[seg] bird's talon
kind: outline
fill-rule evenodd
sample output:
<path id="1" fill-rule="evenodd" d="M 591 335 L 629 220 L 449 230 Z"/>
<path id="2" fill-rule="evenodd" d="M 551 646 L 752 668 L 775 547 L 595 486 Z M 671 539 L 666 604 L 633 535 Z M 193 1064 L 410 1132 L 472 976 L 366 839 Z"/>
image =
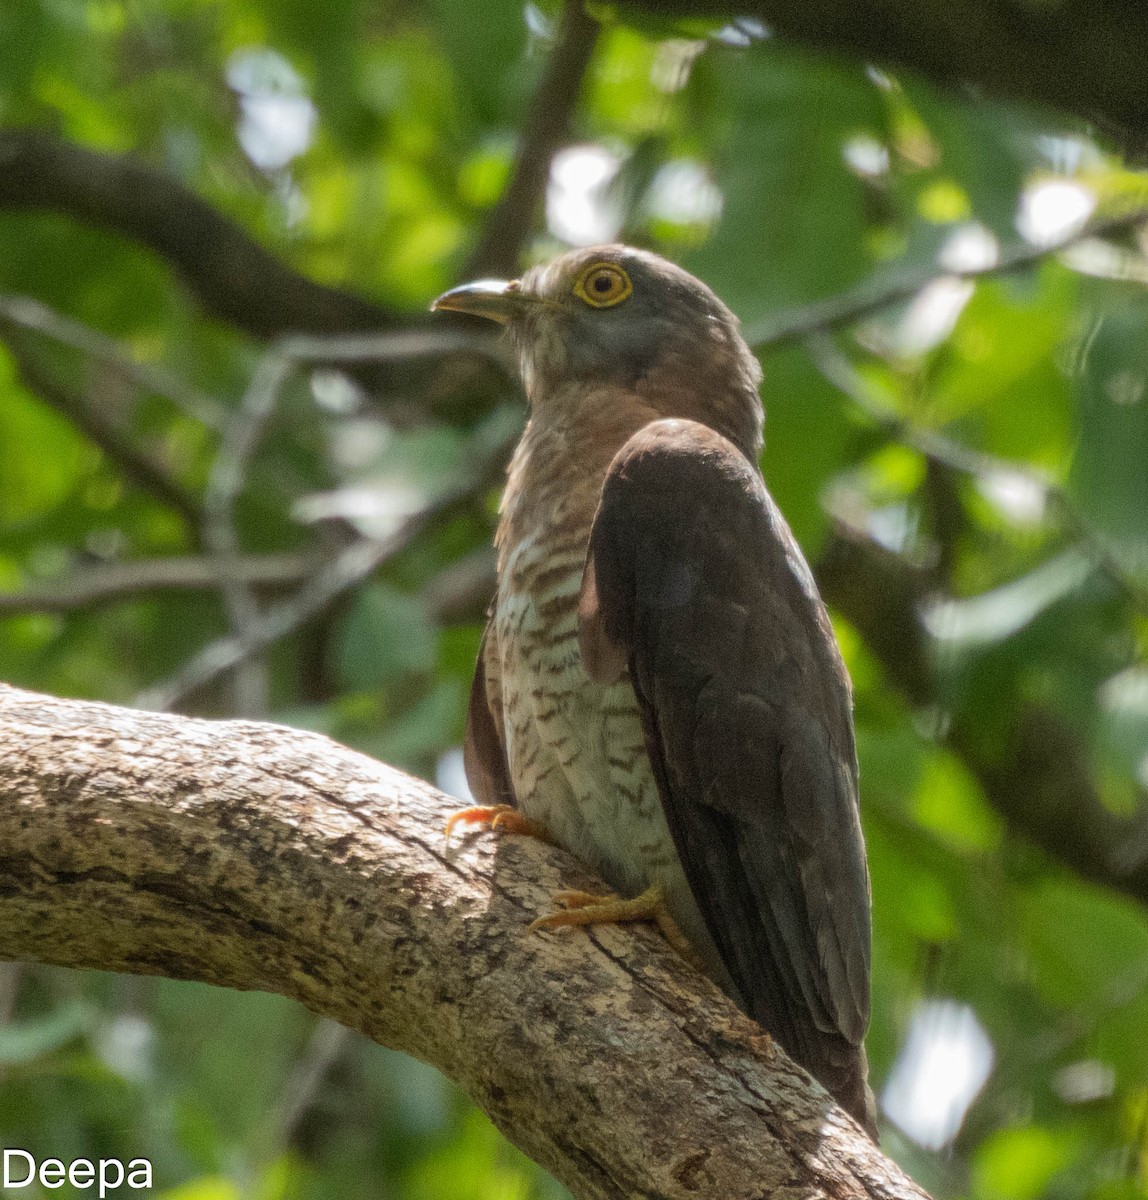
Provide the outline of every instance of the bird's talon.
<path id="1" fill-rule="evenodd" d="M 552 836 L 547 828 L 539 822 L 525 816 L 513 805 L 502 804 L 491 806 L 474 806 L 457 811 L 448 818 L 443 832 L 448 840 L 455 826 L 460 823 L 488 825 L 491 829 L 534 837 L 549 843 L 553 842 Z"/>
<path id="2" fill-rule="evenodd" d="M 537 918 L 530 923 L 527 928 L 528 932 L 536 932 L 540 930 L 554 928 L 564 924 L 574 923 L 563 919 L 568 915 L 567 912 L 560 912 Z"/>
<path id="3" fill-rule="evenodd" d="M 602 903 L 608 903 L 620 898 L 613 894 L 601 895 L 578 890 L 569 890 L 555 893 L 553 899 L 565 909 L 579 909 Z"/>
<path id="4" fill-rule="evenodd" d="M 475 806 L 462 809 L 452 813 L 445 823 L 444 832 L 445 838 L 449 839 L 456 825 L 463 823 L 492 823 L 496 816 L 500 807 Z"/>
<path id="5" fill-rule="evenodd" d="M 608 924 L 645 920 L 654 921 L 672 947 L 692 965 L 700 966 L 698 955 L 668 911 L 660 885 L 654 885 L 636 898 L 627 899 L 614 895 L 597 895 L 581 891 L 564 891 L 555 894 L 554 900 L 563 906 L 561 910 L 536 919 L 527 927 L 531 932 L 568 926 Z"/>

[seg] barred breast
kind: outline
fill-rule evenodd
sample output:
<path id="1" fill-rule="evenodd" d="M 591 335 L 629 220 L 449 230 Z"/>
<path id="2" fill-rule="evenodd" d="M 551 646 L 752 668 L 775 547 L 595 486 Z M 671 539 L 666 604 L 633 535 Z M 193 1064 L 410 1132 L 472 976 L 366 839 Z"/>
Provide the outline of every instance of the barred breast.
<path id="1" fill-rule="evenodd" d="M 607 687 L 590 681 L 583 667 L 577 633 L 577 605 L 591 526 L 602 482 L 611 457 L 589 447 L 581 456 L 549 433 L 547 446 L 533 444 L 528 429 L 512 468 L 499 538 L 500 564 L 492 627 L 507 759 L 520 809 L 546 825 L 557 840 L 623 895 L 634 896 L 656 882 L 661 884 L 674 917 L 698 950 L 711 975 L 724 985 L 729 981 L 689 887 L 670 834 L 647 753 L 638 704 L 628 678 Z M 530 474 L 530 510 L 516 509 L 517 487 Z"/>
<path id="2" fill-rule="evenodd" d="M 496 606 L 507 756 L 520 805 L 527 814 L 545 823 L 559 840 L 625 894 L 635 894 L 677 863 L 645 748 L 638 707 L 628 680 L 605 688 L 590 682 L 583 669 L 577 637 L 576 609 L 585 552 L 585 538 L 570 538 L 556 545 L 539 535 L 525 537 L 511 552 Z"/>

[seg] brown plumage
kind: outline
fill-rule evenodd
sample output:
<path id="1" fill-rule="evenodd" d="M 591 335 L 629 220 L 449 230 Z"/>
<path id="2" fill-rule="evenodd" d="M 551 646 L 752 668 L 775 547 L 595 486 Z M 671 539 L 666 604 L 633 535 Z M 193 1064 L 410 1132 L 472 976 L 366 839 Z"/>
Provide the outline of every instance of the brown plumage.
<path id="1" fill-rule="evenodd" d="M 859 817 L 849 681 L 807 565 L 760 477 L 760 371 L 730 312 L 702 283 L 656 256 L 618 245 L 572 252 L 510 284 L 473 284 L 440 298 L 435 307 L 478 313 L 508 324 L 533 412 L 510 467 L 497 537 L 498 585 L 472 691 L 466 750 L 468 778 L 481 805 L 513 804 L 628 897 L 656 886 L 710 975 L 865 1126 L 875 1132 L 863 1040 L 869 1012 L 869 894 Z"/>

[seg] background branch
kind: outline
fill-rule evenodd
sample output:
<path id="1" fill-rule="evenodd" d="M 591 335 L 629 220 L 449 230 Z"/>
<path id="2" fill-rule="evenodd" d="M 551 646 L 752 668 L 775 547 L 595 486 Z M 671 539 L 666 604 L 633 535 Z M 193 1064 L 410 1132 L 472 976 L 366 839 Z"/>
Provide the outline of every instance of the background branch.
<path id="1" fill-rule="evenodd" d="M 452 801 L 428 786 L 315 735 L 262 725 L 206 722 L 41 697 L 0 686 L 0 867 L 0 956 L 198 980 L 229 987 L 277 991 L 374 1039 L 437 1065 L 465 1088 L 513 1140 L 586 1200 L 740 1200 L 766 1196 L 907 1198 L 924 1196 L 825 1095 L 712 986 L 677 959 L 652 930 L 613 927 L 578 936 L 526 936 L 525 925 L 557 888 L 591 884 L 563 852 L 528 839 L 480 837 L 448 850 L 440 832 Z"/>
<path id="2" fill-rule="evenodd" d="M 173 556 L 89 565 L 76 568 L 63 577 L 12 592 L 0 592 L 0 616 L 27 613 L 63 613 L 78 609 L 90 608 L 157 592 L 214 591 L 219 587 L 217 562 L 208 556 Z M 230 563 L 236 577 L 252 588 L 280 590 L 299 585 L 318 569 L 318 563 L 300 554 L 243 555 Z"/>
<path id="3" fill-rule="evenodd" d="M 218 591 L 218 561 L 208 556 L 163 557 L 81 566 L 57 579 L 13 592 L 0 592 L 0 616 L 33 613 L 62 613 L 140 597 L 159 592 L 191 592 Z M 446 567 L 423 588 L 423 601 L 432 618 L 441 625 L 480 621 L 489 601 L 494 581 L 494 553 L 491 547 L 481 547 Z M 237 576 L 254 589 L 272 592 L 290 591 L 323 571 L 327 559 L 316 556 L 289 554 L 241 555 L 231 565 Z"/>
<path id="4" fill-rule="evenodd" d="M 943 6 L 915 4 L 910 0 L 748 0 L 744 3 L 713 0 L 625 0 L 620 7 L 631 16 L 643 13 L 728 19 L 756 17 L 773 33 L 816 50 L 839 53 L 887 67 L 906 68 L 938 84 L 1067 111 L 1113 130 L 1131 134 L 1141 149 L 1148 141 L 1148 81 L 1139 65 L 1148 37 L 1148 8 L 1134 0 L 1072 0 L 1052 6 L 995 0 L 957 0 Z"/>
<path id="5" fill-rule="evenodd" d="M 201 526 L 202 512 L 198 498 L 183 485 L 162 461 L 139 447 L 136 439 L 110 416 L 105 406 L 82 390 L 65 383 L 58 372 L 47 366 L 26 343 L 26 334 L 11 328 L 2 339 L 12 357 L 21 382 L 27 389 L 60 414 L 102 450 L 109 460 L 149 496 L 177 512 L 186 524 L 193 542 L 198 539 Z"/>
<path id="6" fill-rule="evenodd" d="M 872 1066 L 896 1154 L 933 1192 L 955 1197 L 1044 1144 L 1052 1191 L 1119 1190 L 1139 1132 L 1124 1120 L 1143 1094 L 1148 841 L 1143 662 L 1148 365 L 1144 179 L 1072 97 L 1074 86 L 1144 89 L 1143 71 L 1120 69 L 1148 18 L 1116 1 L 956 0 L 942 12 L 888 2 L 696 0 L 711 21 L 675 22 L 689 0 L 600 6 L 564 0 L 542 14 L 513 5 L 348 6 L 333 23 L 315 6 L 252 30 L 242 5 L 189 6 L 172 0 L 110 22 L 102 6 L 14 6 L 4 110 L 38 129 L 0 130 L 0 334 L 32 356 L 73 407 L 50 410 L 0 344 L 0 677 L 49 693 L 148 699 L 217 713 L 268 708 L 428 778 L 456 779 L 470 670 L 489 591 L 499 463 L 470 475 L 524 410 L 504 340 L 430 319 L 425 304 L 451 273 L 511 273 L 565 232 L 612 228 L 675 259 L 696 254 L 707 282 L 746 315 L 765 367 L 770 484 L 800 533 L 821 534 L 816 569 L 854 672 L 875 900 Z M 396 1194 L 476 1179 L 524 1193 L 548 1187 L 443 1081 L 324 1025 L 288 1003 L 125 976 L 113 980 L 32 964 L 0 973 L 0 1042 L 34 1047 L 22 1060 L 4 1054 L 0 1126 L 30 1148 L 68 1127 L 87 1157 L 116 1140 L 199 1187 L 216 1167 L 241 1191 L 307 1187 L 336 1195 L 347 1178 Z M 134 878 L 154 900 L 140 970 L 201 966 L 204 936 L 231 948 L 232 976 L 325 987 L 340 969 L 319 943 L 293 956 L 284 933 L 307 921 L 303 884 L 341 866 L 371 882 L 374 806 L 350 824 L 312 755 L 290 757 L 286 791 L 266 758 L 294 735 L 173 724 L 197 740 L 196 768 L 150 810 L 155 725 L 84 709 L 112 774 L 57 773 L 40 789 L 50 842 L 30 866 L 0 801 L 0 907 L 57 868 L 55 896 L 109 897 L 122 885 L 114 838 L 133 829 L 156 847 L 188 813 L 227 825 L 175 879 L 158 867 Z M 480 904 L 440 950 L 423 1037 L 459 1030 L 458 997 L 485 989 Z M 480 1092 L 505 1115 L 540 1089 L 504 1089 L 521 1035 L 488 990 Z M 995 1064 L 979 1097 L 928 1065 L 931 1048 L 952 1043 L 942 1010 L 990 1045 Z M 430 840 L 403 901 L 419 913 L 467 854 L 530 854 L 477 837 L 456 861 Z M 394 926 L 404 914 L 353 888 L 337 917 L 371 950 L 372 918 Z M 592 1170 L 579 1148 L 619 1112 L 572 1109 L 559 1151 Z M 673 1163 L 682 1188 L 719 1188 L 721 1165 L 698 1143 Z M 584 1031 L 606 1062 L 639 1073 L 642 1064 L 610 1022 Z M 1059 113 L 992 102 L 1029 73 Z M 583 961 L 552 963 L 539 938 L 514 947 L 563 986 Z M 607 932 L 587 940 L 631 967 L 646 938 Z M 386 979 L 425 967 L 402 927 Z M 78 764 L 69 717 L 44 768 Z M 688 1084 L 671 1073 L 654 1077 L 660 1116 Z M 225 790 L 233 774 L 271 802 L 246 807 Z M 546 211 L 554 150 L 572 145 Z M 89 851 L 54 835 L 69 812 Z M 634 1174 L 618 1184 L 637 1196 L 665 1189 Z M 255 875 L 226 858 L 257 842 Z M 312 854 L 311 820 L 338 829 Z M 583 989 L 579 1017 L 597 1009 L 602 990 Z M 201 1154 L 186 1157 L 186 1129 L 202 1130 Z M 95 904 L 97 939 L 118 914 Z M 828 395 L 805 357 L 851 399 Z M 550 1069 L 539 1035 L 529 1070 Z M 992 60 L 1021 53 L 1015 78 Z M 801 1167 L 774 1194 L 805 1188 Z"/>
<path id="7" fill-rule="evenodd" d="M 914 265 L 865 280 L 857 287 L 796 308 L 780 312 L 747 325 L 743 332 L 747 341 L 758 352 L 784 345 L 793 340 L 852 324 L 911 299 L 940 279 L 963 279 L 976 281 L 1015 273 L 1038 265 L 1043 261 L 1096 239 L 1118 236 L 1136 228 L 1148 220 L 1148 205 L 1139 204 L 1126 211 L 1091 222 L 1078 232 L 1050 246 L 1019 242 L 1004 248 L 993 263 L 981 267 L 951 268 L 936 264 Z"/>
<path id="8" fill-rule="evenodd" d="M 224 428 L 206 485 L 203 506 L 202 540 L 215 561 L 219 591 L 233 636 L 252 647 L 257 639 L 260 620 L 260 604 L 252 586 L 234 568 L 242 553 L 235 509 L 246 482 L 249 467 L 293 364 L 289 356 L 273 351 L 263 356 L 247 387 L 239 405 Z M 236 665 L 233 673 L 234 713 L 240 716 L 266 716 L 270 687 L 270 673 L 266 657 L 261 649 L 250 649 Z"/>
<path id="9" fill-rule="evenodd" d="M 941 738 L 977 777 L 990 804 L 1001 814 L 1010 828 L 1086 878 L 1148 904 L 1148 796 L 1141 787 L 1138 806 L 1130 816 L 1113 811 L 1100 796 L 1090 772 L 1087 748 L 1079 732 L 1054 713 L 1016 696 L 1010 727 L 995 730 L 991 744 L 975 727 L 975 715 L 959 714 Z M 930 640 L 920 618 L 934 585 L 930 577 L 862 533 L 840 526 L 814 568 L 824 599 L 856 627 L 894 686 L 917 708 L 939 703 L 932 665 Z"/>
<path id="10" fill-rule="evenodd" d="M 1079 546 L 1087 558 L 1098 567 L 1141 613 L 1148 614 L 1148 592 L 1130 572 L 1104 540 L 1080 514 L 1067 490 L 1053 481 L 1050 475 L 1022 464 L 974 450 L 935 429 L 919 426 L 895 411 L 826 334 L 814 333 L 805 338 L 804 345 L 812 364 L 826 380 L 851 400 L 858 409 L 893 440 L 919 452 L 939 467 L 982 479 L 1000 476 L 1020 479 L 1034 488 L 1056 516 L 1066 534 Z"/>
<path id="11" fill-rule="evenodd" d="M 511 448 L 512 439 L 495 448 L 486 460 L 477 464 L 474 472 L 448 493 L 436 499 L 405 520 L 391 536 L 379 540 L 362 538 L 342 548 L 288 597 L 266 609 L 242 631 L 210 642 L 170 679 L 146 690 L 137 701 L 144 708 L 170 709 L 185 699 L 187 695 L 240 665 L 249 657 L 299 629 L 305 622 L 374 574 L 378 569 L 412 544 L 415 538 L 447 516 L 470 504 L 478 493 L 492 485 L 494 475 L 500 475 Z"/>
<path id="12" fill-rule="evenodd" d="M 463 280 L 483 276 L 511 276 L 518 272 L 523 247 L 534 227 L 537 210 L 545 194 L 553 155 L 569 137 L 571 122 L 599 35 L 599 23 L 586 12 L 583 0 L 567 0 L 547 66 L 534 92 L 520 137 L 509 183 L 486 218 L 479 241 L 462 271 Z"/>
<path id="13" fill-rule="evenodd" d="M 132 156 L 96 152 L 35 129 L 0 129 L 0 210 L 56 212 L 123 236 L 164 258 L 208 314 L 257 339 L 372 333 L 395 329 L 400 323 L 395 312 L 354 292 L 317 283 L 264 248 L 241 227 L 181 183 Z M 479 338 L 457 334 L 446 363 L 425 359 L 421 354 L 358 352 L 341 355 L 332 347 L 333 358 L 376 398 L 392 419 L 409 418 L 408 394 L 419 395 L 418 416 L 424 420 L 443 401 L 457 418 L 458 391 L 487 398 L 489 407 L 502 385 L 502 373 L 493 368 Z M 424 332 L 408 314 L 403 318 L 401 336 L 411 339 Z M 428 331 L 440 346 L 451 331 Z"/>
<path id="14" fill-rule="evenodd" d="M 173 266 L 207 313 L 258 339 L 266 339 L 290 332 L 335 332 L 377 330 L 394 325 L 394 315 L 387 309 L 353 293 L 319 284 L 282 263 L 238 225 L 176 180 L 130 156 L 98 153 L 32 129 L 0 130 L 0 209 L 60 212 L 96 227 L 110 230 L 152 250 Z"/>
<path id="15" fill-rule="evenodd" d="M 0 296 L 0 324 L 30 330 L 98 361 L 132 387 L 166 397 L 187 415 L 212 429 L 219 429 L 225 419 L 223 407 L 217 399 L 200 391 L 177 374 L 160 365 L 141 362 L 129 356 L 118 342 L 79 322 L 72 320 L 31 298 L 24 296 Z"/>

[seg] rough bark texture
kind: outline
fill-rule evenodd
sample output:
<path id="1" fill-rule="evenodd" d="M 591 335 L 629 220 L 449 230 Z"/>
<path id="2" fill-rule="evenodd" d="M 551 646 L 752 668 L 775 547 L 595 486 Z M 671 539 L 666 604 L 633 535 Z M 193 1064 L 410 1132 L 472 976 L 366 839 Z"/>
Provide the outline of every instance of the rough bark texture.
<path id="1" fill-rule="evenodd" d="M 561 851 L 527 839 L 481 835 L 447 846 L 440 831 L 453 802 L 433 788 L 316 735 L 252 723 L 214 723 L 39 696 L 0 686 L 0 957 L 168 976 L 282 993 L 377 1040 L 435 1064 L 459 1083 L 518 1145 L 584 1198 L 823 1198 L 924 1196 L 847 1117 L 710 984 L 679 961 L 652 930 L 634 927 L 528 936 L 525 925 L 560 887 L 593 885 Z"/>

